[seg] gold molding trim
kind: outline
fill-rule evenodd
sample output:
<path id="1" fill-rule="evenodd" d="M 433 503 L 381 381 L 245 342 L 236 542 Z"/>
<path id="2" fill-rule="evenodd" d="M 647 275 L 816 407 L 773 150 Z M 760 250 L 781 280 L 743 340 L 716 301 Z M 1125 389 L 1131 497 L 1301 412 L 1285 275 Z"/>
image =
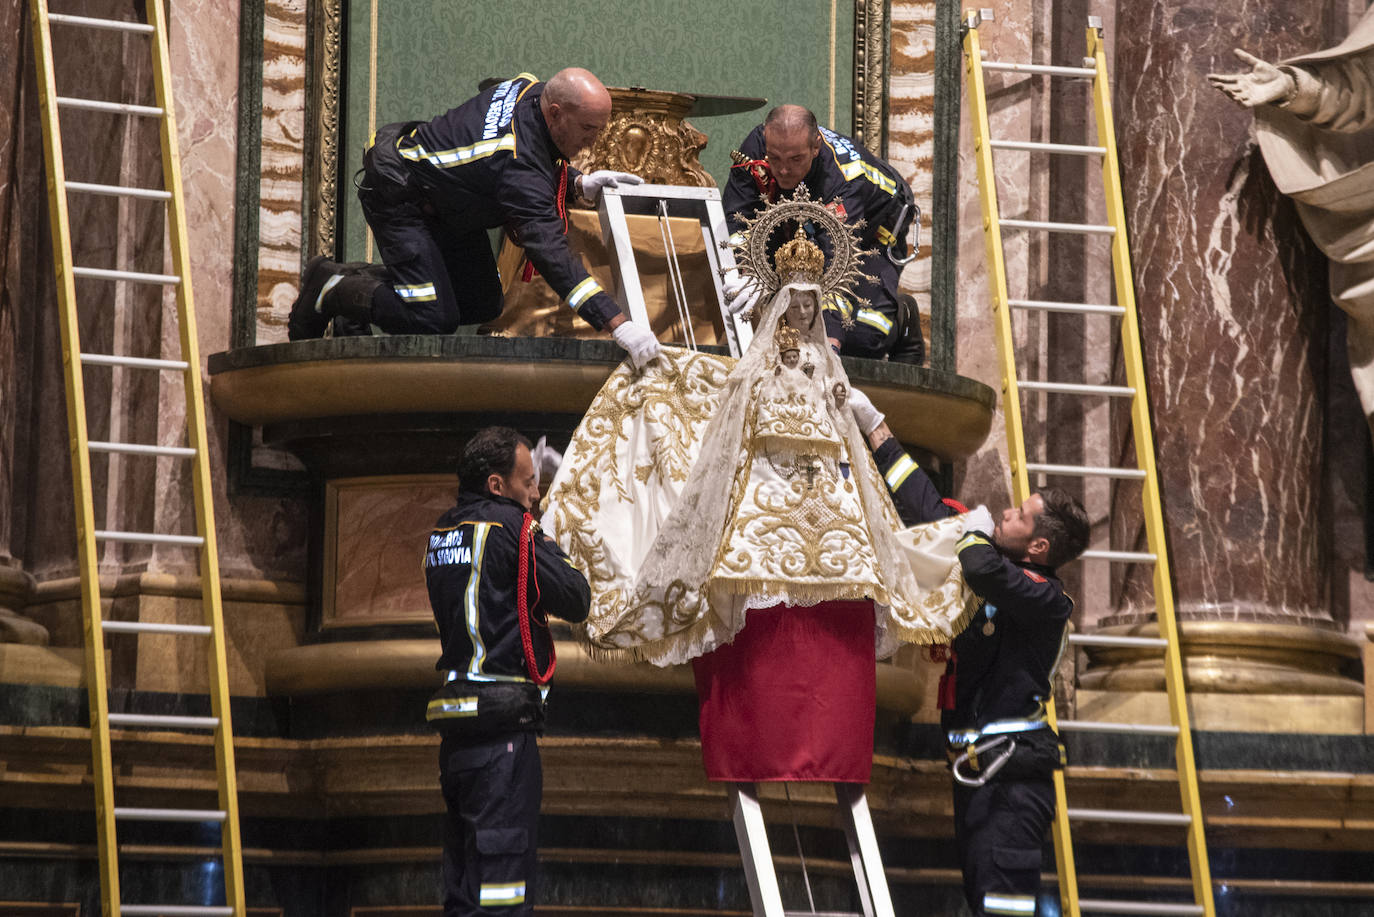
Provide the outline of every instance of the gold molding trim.
<path id="1" fill-rule="evenodd" d="M 855 139 L 876 155 L 882 156 L 885 148 L 884 97 L 887 26 L 885 0 L 854 0 L 853 122 Z"/>
<path id="2" fill-rule="evenodd" d="M 341 0 L 316 0 L 316 12 L 314 28 L 316 40 L 312 64 L 317 75 L 312 102 L 314 116 L 310 121 L 314 133 L 309 146 L 318 152 L 316 181 L 311 196 L 311 217 L 309 255 L 334 253 L 336 242 L 340 133 L 342 26 Z"/>

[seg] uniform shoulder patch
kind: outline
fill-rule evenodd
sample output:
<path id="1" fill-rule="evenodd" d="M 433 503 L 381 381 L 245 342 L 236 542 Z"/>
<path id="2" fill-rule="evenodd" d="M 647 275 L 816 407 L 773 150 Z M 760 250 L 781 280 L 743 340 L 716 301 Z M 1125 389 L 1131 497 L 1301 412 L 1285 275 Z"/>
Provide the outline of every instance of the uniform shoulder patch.
<path id="1" fill-rule="evenodd" d="M 1041 584 L 1048 582 L 1046 578 L 1028 569 L 1022 568 L 1022 572 L 1030 579 L 1034 582 Z"/>
<path id="2" fill-rule="evenodd" d="M 847 221 L 847 212 L 842 201 L 837 199 L 826 205 L 826 209 L 830 210 L 836 217 L 842 221 Z"/>

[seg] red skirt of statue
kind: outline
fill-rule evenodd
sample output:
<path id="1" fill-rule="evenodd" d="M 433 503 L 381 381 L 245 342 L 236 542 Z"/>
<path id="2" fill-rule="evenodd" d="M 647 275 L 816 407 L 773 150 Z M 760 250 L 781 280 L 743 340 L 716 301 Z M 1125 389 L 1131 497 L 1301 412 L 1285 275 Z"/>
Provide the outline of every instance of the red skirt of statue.
<path id="1" fill-rule="evenodd" d="M 744 627 L 733 642 L 693 660 L 704 765 L 710 780 L 739 782 L 782 781 L 869 782 L 872 762 L 875 697 L 874 612 L 871 601 L 830 601 L 807 607 L 778 606 L 749 610 Z"/>

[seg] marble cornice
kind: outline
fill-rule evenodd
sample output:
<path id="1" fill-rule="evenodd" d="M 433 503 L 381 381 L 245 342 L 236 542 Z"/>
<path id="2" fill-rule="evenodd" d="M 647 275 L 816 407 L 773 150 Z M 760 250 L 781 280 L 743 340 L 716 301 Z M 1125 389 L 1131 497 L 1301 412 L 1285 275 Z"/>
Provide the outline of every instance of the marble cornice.
<path id="1" fill-rule="evenodd" d="M 623 351 L 611 341 L 561 338 L 505 338 L 470 336 L 379 336 L 314 340 L 236 349 L 209 356 L 211 393 L 216 406 L 235 422 L 252 425 L 307 423 L 318 419 L 394 415 L 527 411 L 581 416 L 611 371 L 623 360 Z M 852 382 L 868 393 L 900 441 L 929 449 L 946 460 L 966 457 L 982 445 L 991 427 L 996 393 L 976 380 L 924 367 L 847 358 L 843 361 Z"/>

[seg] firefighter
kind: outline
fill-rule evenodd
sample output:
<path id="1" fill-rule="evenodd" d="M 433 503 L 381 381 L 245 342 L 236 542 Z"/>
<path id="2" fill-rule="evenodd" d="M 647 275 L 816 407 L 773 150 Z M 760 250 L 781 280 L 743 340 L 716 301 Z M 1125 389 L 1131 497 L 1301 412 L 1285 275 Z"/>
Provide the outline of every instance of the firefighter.
<path id="1" fill-rule="evenodd" d="M 722 197 L 729 231 L 733 235 L 764 205 L 804 184 L 812 198 L 831 205 L 842 219 L 853 226 L 862 220 L 861 244 L 871 251 L 861 264 L 864 273 L 876 279 L 859 283 L 853 300 L 839 296 L 827 303 L 825 317 L 828 337 L 841 354 L 919 364 L 924 361 L 924 346 L 915 299 L 897 289 L 901 268 L 893 259 L 903 259 L 907 252 L 906 234 L 916 213 L 911 189 L 891 165 L 872 155 L 857 142 L 819 125 L 813 113 L 800 105 L 782 105 L 774 108 L 740 145 Z M 752 293 L 737 281 L 728 289 L 737 311 L 750 306 Z"/>
<path id="2" fill-rule="evenodd" d="M 529 442 L 512 428 L 490 427 L 477 432 L 465 446 L 458 463 L 459 491 L 456 504 L 439 519 L 429 539 L 424 565 L 428 590 L 442 648 L 437 668 L 445 674 L 445 684 L 428 703 L 427 720 L 440 731 L 440 779 L 447 810 L 443 840 L 443 912 L 446 917 L 532 914 L 536 864 L 536 830 L 542 792 L 542 770 L 535 736 L 544 719 L 543 696 L 554 669 L 553 644 L 546 622 L 549 613 L 575 623 L 586 619 L 590 605 L 590 585 L 558 546 L 539 531 L 528 513 L 539 493 Z"/>
<path id="3" fill-rule="evenodd" d="M 968 905 L 974 915 L 1034 915 L 1040 882 L 1043 842 L 1054 813 L 1053 769 L 1063 766 L 1063 748 L 1045 719 L 1052 678 L 1065 644 L 1073 603 L 1065 593 L 1054 569 L 1078 557 L 1088 544 L 1089 524 L 1083 506 L 1064 492 L 1046 488 L 1004 512 L 996 523 L 983 505 L 972 511 L 956 550 L 968 585 L 983 600 L 977 612 L 950 649 L 939 693 L 941 718 L 955 777 L 953 792 L 956 837 Z M 868 438 L 903 521 L 909 525 L 946 517 L 963 509 L 943 501 L 927 475 L 903 449 L 863 391 L 850 390 L 851 411 Z"/>
<path id="4" fill-rule="evenodd" d="M 610 296 L 592 279 L 566 239 L 568 202 L 595 202 L 603 187 L 641 183 L 637 175 L 603 170 L 582 175 L 567 162 L 590 145 L 609 119 L 612 101 L 605 87 L 588 71 L 569 67 L 543 83 L 526 73 L 489 87 L 467 102 L 430 121 L 388 124 L 377 131 L 365 151 L 358 187 L 363 213 L 374 234 L 384 265 L 338 264 L 321 256 L 309 261 L 287 325 L 291 340 L 321 336 L 334 318 L 365 333 L 370 324 L 389 334 L 450 334 L 461 324 L 481 323 L 498 317 L 503 307 L 502 285 L 486 230 L 499 227 L 526 250 L 526 278 L 536 268 L 565 303 L 595 328 L 610 331 L 638 367 L 658 353 L 658 343 L 649 329 L 626 319 Z"/>

